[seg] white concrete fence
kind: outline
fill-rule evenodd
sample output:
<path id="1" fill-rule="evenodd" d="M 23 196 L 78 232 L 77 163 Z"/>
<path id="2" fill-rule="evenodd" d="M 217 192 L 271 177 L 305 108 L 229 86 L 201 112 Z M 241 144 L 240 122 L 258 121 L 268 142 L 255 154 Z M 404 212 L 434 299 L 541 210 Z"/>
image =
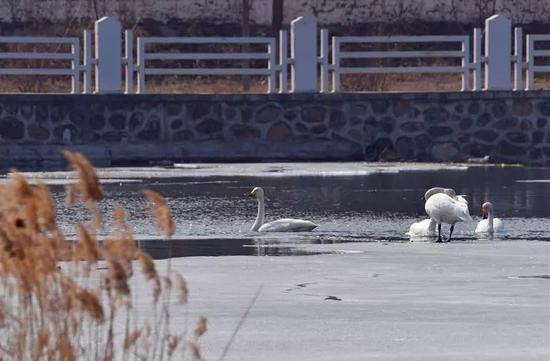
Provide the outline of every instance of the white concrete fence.
<path id="1" fill-rule="evenodd" d="M 524 36 L 521 28 L 515 28 L 513 35 L 511 21 L 503 15 L 494 15 L 486 20 L 484 29 L 475 28 L 472 35 L 388 36 L 331 36 L 325 28 L 319 31 L 316 19 L 309 17 L 299 17 L 292 22 L 290 34 L 281 30 L 278 38 L 272 37 L 135 37 L 131 30 L 126 30 L 123 42 L 121 25 L 116 19 L 104 17 L 96 22 L 94 32 L 94 48 L 92 52 L 92 32 L 85 30 L 82 41 L 77 37 L 0 37 L 0 44 L 46 44 L 70 47 L 70 51 L 61 52 L 29 51 L 24 52 L 0 51 L 0 75 L 37 76 L 70 76 L 72 93 L 146 93 L 146 78 L 165 75 L 246 76 L 259 76 L 267 78 L 267 93 L 340 92 L 341 76 L 348 74 L 403 74 L 448 73 L 461 75 L 463 91 L 498 90 L 534 90 L 537 73 L 550 73 L 550 65 L 540 65 L 540 59 L 550 58 L 550 50 L 541 49 L 539 44 L 550 41 L 550 34 L 529 34 Z M 69 62 L 66 67 L 7 67 L 3 64 L 9 60 L 57 60 Z M 217 52 L 163 51 L 157 48 L 169 45 L 175 47 L 188 44 L 200 45 L 208 44 L 211 48 L 222 45 L 223 49 Z M 439 63 L 432 65 L 411 66 L 399 61 L 411 59 L 437 59 Z M 243 67 L 235 65 L 208 67 L 203 62 L 199 68 L 196 64 L 204 60 L 220 62 L 244 61 Z M 391 59 L 399 65 L 363 65 L 374 59 Z M 241 51 L 228 51 L 227 44 L 238 46 Z M 430 45 L 429 50 L 410 50 L 426 45 Z M 438 65 L 453 59 L 456 65 Z M 187 61 L 185 68 L 177 61 Z M 290 37 L 290 57 L 288 53 L 288 41 Z M 483 48 L 482 37 L 486 40 Z"/>

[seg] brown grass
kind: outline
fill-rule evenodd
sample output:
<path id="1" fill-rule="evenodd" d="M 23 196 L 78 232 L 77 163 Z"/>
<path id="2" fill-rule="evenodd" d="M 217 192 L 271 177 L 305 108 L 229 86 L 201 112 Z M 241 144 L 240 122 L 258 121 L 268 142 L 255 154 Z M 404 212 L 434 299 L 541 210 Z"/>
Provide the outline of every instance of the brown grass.
<path id="1" fill-rule="evenodd" d="M 70 203 L 84 202 L 96 220 L 90 224 L 76 224 L 79 243 L 67 242 L 62 231 L 56 225 L 55 206 L 47 186 L 43 184 L 30 185 L 23 176 L 14 171 L 8 184 L 0 185 L 0 261 L 0 284 L 3 296 L 0 303 L 0 360 L 169 360 L 187 355 L 200 360 L 199 338 L 206 332 L 206 318 L 201 317 L 192 338 L 185 342 L 186 329 L 170 328 L 169 319 L 173 308 L 186 307 L 188 293 L 186 280 L 179 274 L 170 270 L 167 275 L 160 275 L 150 256 L 138 248 L 121 209 L 115 210 L 116 228 L 105 242 L 98 242 L 95 235 L 103 225 L 97 211 L 97 203 L 105 197 L 98 177 L 93 167 L 81 154 L 66 152 L 66 157 L 78 176 L 78 182 L 69 188 L 71 196 Z M 169 209 L 163 197 L 156 193 L 147 190 L 146 195 L 153 205 L 152 210 L 160 231 L 168 237 L 176 231 Z M 132 311 L 132 300 L 137 297 L 131 281 L 139 275 L 148 282 L 148 290 L 153 296 L 149 303 L 152 311 L 142 316 Z M 101 282 L 96 282 L 98 262 L 106 263 L 107 270 L 102 273 Z M 169 296 L 174 283 L 178 295 L 174 300 Z M 142 272 L 133 270 L 137 264 Z"/>
<path id="2" fill-rule="evenodd" d="M 461 90 L 461 79 L 459 74 L 392 74 L 370 75 L 342 75 L 341 82 L 341 92 L 444 92 Z M 249 91 L 244 89 L 242 80 L 237 77 L 192 77 L 162 76 L 146 80 L 146 92 L 153 94 L 242 94 L 249 93 L 256 94 L 267 93 L 267 83 L 265 79 L 251 78 Z M 70 93 L 70 79 L 48 79 L 40 80 L 35 77 L 30 80 L 22 76 L 17 79 L 0 80 L 1 93 Z M 550 75 L 537 73 L 535 81 L 535 90 L 550 89 Z M 30 83 L 37 83 L 32 86 L 21 87 Z"/>

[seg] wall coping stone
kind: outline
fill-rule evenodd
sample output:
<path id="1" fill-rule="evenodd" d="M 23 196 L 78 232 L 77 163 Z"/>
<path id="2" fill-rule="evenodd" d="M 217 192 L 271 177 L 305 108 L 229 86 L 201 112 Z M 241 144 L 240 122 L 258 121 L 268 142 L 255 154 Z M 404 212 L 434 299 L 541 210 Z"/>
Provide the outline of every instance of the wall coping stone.
<path id="1" fill-rule="evenodd" d="M 62 101 L 104 102 L 108 103 L 119 102 L 141 102 L 145 100 L 153 102 L 192 101 L 210 101 L 217 100 L 227 102 L 241 102 L 247 100 L 252 102 L 263 101 L 283 101 L 287 100 L 302 101 L 308 100 L 325 101 L 335 101 L 350 100 L 355 101 L 375 99 L 393 99 L 397 98 L 407 100 L 454 100 L 483 99 L 526 99 L 550 97 L 550 90 L 541 90 L 539 91 L 491 91 L 467 92 L 356 92 L 328 94 L 310 93 L 288 94 L 33 94 L 0 94 L 0 103 L 12 101 L 20 102 L 47 103 Z"/>

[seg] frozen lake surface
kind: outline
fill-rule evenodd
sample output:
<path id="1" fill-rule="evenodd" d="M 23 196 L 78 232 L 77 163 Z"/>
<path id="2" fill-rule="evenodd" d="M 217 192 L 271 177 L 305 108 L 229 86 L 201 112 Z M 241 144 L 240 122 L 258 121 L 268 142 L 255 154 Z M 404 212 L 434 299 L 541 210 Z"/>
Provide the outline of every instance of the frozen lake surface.
<path id="1" fill-rule="evenodd" d="M 209 316 L 209 330 L 202 342 L 205 360 L 217 360 L 244 312 L 259 287 L 263 287 L 257 300 L 239 332 L 225 360 L 244 361 L 270 360 L 323 361 L 343 360 L 442 361 L 548 361 L 550 357 L 550 309 L 549 305 L 550 285 L 549 258 L 550 242 L 512 241 L 487 241 L 476 243 L 454 242 L 446 244 L 423 242 L 371 242 L 325 245 L 321 247 L 341 254 L 328 254 L 300 257 L 196 257 L 175 259 L 171 264 L 186 276 L 191 291 L 190 306 L 192 323 L 201 314 Z M 183 315 L 175 315 L 174 323 L 184 322 Z M 158 261 L 158 269 L 163 270 L 166 261 Z"/>
<path id="2" fill-rule="evenodd" d="M 188 279 L 191 292 L 190 303 L 191 323 L 201 314 L 209 316 L 209 330 L 201 343 L 205 359 L 218 359 L 247 305 L 261 286 L 261 293 L 225 360 L 404 360 L 432 361 L 449 360 L 548 361 L 550 357 L 550 186 L 550 169 L 542 168 L 412 164 L 320 163 L 267 164 L 188 164 L 170 168 L 126 168 L 101 170 L 108 199 L 100 207 L 108 214 L 115 204 L 126 208 L 139 243 L 157 258 L 192 256 L 173 260 L 172 265 Z M 455 242 L 439 244 L 424 240 L 410 241 L 405 233 L 412 222 L 425 218 L 423 193 L 432 186 L 448 186 L 467 196 L 475 222 L 457 225 Z M 246 196 L 253 186 L 263 186 L 267 196 L 267 220 L 290 217 L 311 219 L 320 225 L 313 233 L 259 235 L 248 232 L 256 214 L 256 202 Z M 173 241 L 159 239 L 146 212 L 146 202 L 139 190 L 148 187 L 166 196 L 176 220 L 177 232 Z M 63 184 L 73 182 L 69 172 L 26 173 L 53 185 L 61 226 L 74 237 L 73 221 L 88 219 L 83 209 L 68 209 L 63 206 Z M 504 236 L 491 240 L 478 239 L 472 234 L 485 200 L 493 202 L 497 216 L 505 219 L 507 231 Z M 172 323 L 184 322 L 182 314 L 177 314 Z M 167 261 L 158 259 L 157 266 L 162 271 Z"/>

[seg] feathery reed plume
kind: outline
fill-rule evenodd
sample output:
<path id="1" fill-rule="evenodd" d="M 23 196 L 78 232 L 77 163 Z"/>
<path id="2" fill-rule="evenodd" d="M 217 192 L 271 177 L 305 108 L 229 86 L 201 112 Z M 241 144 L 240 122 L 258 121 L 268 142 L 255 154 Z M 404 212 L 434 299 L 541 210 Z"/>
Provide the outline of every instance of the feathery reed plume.
<path id="1" fill-rule="evenodd" d="M 158 278 L 158 276 L 155 265 L 152 259 L 149 255 L 144 252 L 140 250 L 137 250 L 135 254 L 137 259 L 140 263 L 142 268 L 142 273 L 145 275 L 148 280 L 154 280 L 152 279 Z"/>
<path id="2" fill-rule="evenodd" d="M 140 337 L 142 332 L 141 330 L 134 330 L 125 338 L 123 346 L 125 351 L 126 351 L 130 348 L 135 345 L 137 341 Z"/>
<path id="3" fill-rule="evenodd" d="M 185 279 L 179 272 L 174 272 L 174 276 L 176 284 L 176 288 L 178 291 L 178 300 L 180 304 L 186 304 L 188 301 L 188 294 L 189 294 L 186 280 Z"/>
<path id="4" fill-rule="evenodd" d="M 57 224 L 55 204 L 48 186 L 40 182 L 33 186 L 20 173 L 12 172 L 7 184 L 0 184 L 0 289 L 3 297 L 0 301 L 0 360 L 69 361 L 84 359 L 94 361 L 170 360 L 181 344 L 187 341 L 185 328 L 176 334 L 170 331 L 170 307 L 187 303 L 187 285 L 184 278 L 167 267 L 167 275 L 160 274 L 155 263 L 148 254 L 138 248 L 121 207 L 114 210 L 115 227 L 111 230 L 101 229 L 101 215 L 98 211 L 98 202 L 105 197 L 95 170 L 82 154 L 65 152 L 72 168 L 77 174 L 76 184 L 66 187 L 68 204 L 72 205 L 77 201 L 83 202 L 96 222 L 91 225 L 75 224 L 78 242 L 69 242 Z M 146 196 L 152 204 L 153 215 L 159 230 L 170 237 L 176 230 L 166 201 L 158 193 L 147 191 Z M 151 312 L 140 313 L 132 304 L 141 294 L 136 292 L 139 288 L 153 294 L 153 301 L 148 302 Z M 193 340 L 195 360 L 201 358 L 198 341 L 206 330 L 206 319 L 200 319 Z M 136 263 L 140 266 L 143 277 L 152 283 L 143 288 L 133 286 L 137 282 L 133 269 Z M 172 302 L 170 291 L 177 286 L 178 302 Z M 97 236 L 99 230 L 107 232 L 107 239 L 99 242 Z M 149 325 L 155 325 L 154 333 Z M 130 332 L 130 324 L 135 330 Z"/>
<path id="5" fill-rule="evenodd" d="M 46 348 L 49 342 L 50 337 L 50 333 L 46 330 L 45 329 L 41 329 L 38 333 L 37 338 L 37 344 L 36 355 L 38 356 L 42 355 L 42 354 Z"/>
<path id="6" fill-rule="evenodd" d="M 115 223 L 115 228 L 119 233 L 121 237 L 126 238 L 132 238 L 132 231 L 131 227 L 127 224 L 126 219 L 125 212 L 123 208 L 119 207 L 115 207 L 114 211 Z"/>
<path id="7" fill-rule="evenodd" d="M 87 159 L 80 153 L 65 151 L 64 154 L 67 159 L 68 160 L 73 171 L 77 173 L 78 180 L 75 185 L 75 189 L 80 196 L 82 201 L 85 202 L 91 201 L 98 202 L 104 198 L 104 194 L 100 184 L 98 175 Z"/>
<path id="8" fill-rule="evenodd" d="M 195 329 L 194 334 L 197 339 L 201 337 L 207 330 L 207 318 L 204 316 L 200 316 L 199 320 Z"/>
<path id="9" fill-rule="evenodd" d="M 169 335 L 166 340 L 168 347 L 168 356 L 171 357 L 174 353 L 178 347 L 182 339 L 182 336 Z"/>
<path id="10" fill-rule="evenodd" d="M 170 209 L 167 204 L 165 199 L 157 193 L 151 190 L 143 190 L 146 197 L 152 204 L 152 213 L 153 217 L 156 221 L 157 227 L 160 231 L 168 237 L 171 237 L 175 232 L 175 225 L 172 218 Z"/>
<path id="11" fill-rule="evenodd" d="M 99 258 L 99 251 L 98 246 L 94 238 L 90 234 L 85 226 L 78 222 L 77 227 L 80 243 L 80 252 L 79 256 L 85 260 L 90 263 L 95 263 Z"/>
<path id="12" fill-rule="evenodd" d="M 40 230 L 55 230 L 57 227 L 55 217 L 56 219 L 56 214 L 54 202 L 51 195 L 50 191 L 46 184 L 42 182 L 38 182 L 36 187 L 33 190 L 36 198 L 37 214 L 37 222 Z"/>
<path id="13" fill-rule="evenodd" d="M 103 308 L 97 295 L 85 289 L 81 289 L 76 292 L 75 297 L 79 303 L 82 310 L 86 312 L 95 320 L 100 323 L 103 323 L 105 319 Z"/>
<path id="14" fill-rule="evenodd" d="M 130 294 L 130 290 L 128 284 L 128 275 L 127 268 L 123 266 L 119 260 L 113 259 L 108 260 L 109 269 L 108 276 L 109 282 L 113 287 L 116 292 L 120 295 L 126 296 Z"/>
<path id="15" fill-rule="evenodd" d="M 201 361 L 202 359 L 202 357 L 199 346 L 194 342 L 190 342 L 188 345 L 188 346 L 191 351 L 192 359 L 195 361 Z"/>
<path id="16" fill-rule="evenodd" d="M 58 356 L 57 360 L 64 361 L 76 361 L 76 357 L 74 348 L 71 341 L 66 333 L 61 333 L 56 341 L 56 345 Z"/>

